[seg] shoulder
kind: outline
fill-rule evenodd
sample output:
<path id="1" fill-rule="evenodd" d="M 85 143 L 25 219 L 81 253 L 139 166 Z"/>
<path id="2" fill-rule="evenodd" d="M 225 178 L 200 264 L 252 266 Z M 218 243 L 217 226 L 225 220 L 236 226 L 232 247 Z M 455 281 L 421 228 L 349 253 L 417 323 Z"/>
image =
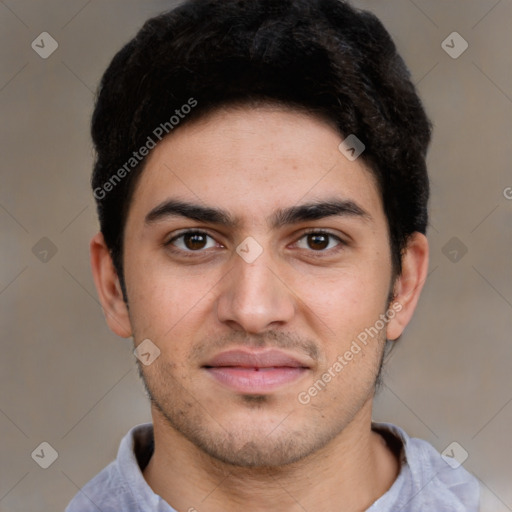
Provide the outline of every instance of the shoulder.
<path id="1" fill-rule="evenodd" d="M 81 489 L 77 493 L 67 507 L 65 512 L 96 512 L 100 510 L 103 512 L 117 512 L 121 509 L 125 512 L 139 511 L 136 503 L 131 494 L 130 489 L 126 487 L 123 479 L 120 474 L 117 461 L 114 461 L 107 466 L 94 477 Z"/>
<path id="2" fill-rule="evenodd" d="M 477 512 L 479 508 L 480 491 L 478 480 L 467 471 L 460 462 L 464 462 L 464 455 L 463 448 L 455 445 L 455 453 L 452 449 L 443 456 L 428 442 L 417 438 L 411 438 L 399 427 L 389 424 L 373 424 L 375 428 L 379 431 L 386 431 L 400 439 L 403 443 L 401 481 L 401 495 L 399 499 L 403 500 L 411 506 L 414 504 L 415 510 L 436 510 L 440 512 Z M 456 453 L 458 449 L 462 453 Z"/>
<path id="3" fill-rule="evenodd" d="M 120 443 L 117 458 L 102 470 L 80 489 L 66 508 L 65 512 L 111 512 L 139 512 L 141 503 L 147 504 L 147 500 L 152 501 L 155 496 L 147 485 L 142 474 L 139 464 L 141 460 L 148 461 L 153 449 L 152 441 L 153 437 L 152 425 L 148 423 L 134 427 L 124 436 Z"/>
<path id="4" fill-rule="evenodd" d="M 466 512 L 478 511 L 480 491 L 478 480 L 465 469 L 462 464 L 465 458 L 464 453 L 454 454 L 452 449 L 443 456 L 430 444 L 422 439 L 411 438 L 409 442 L 409 452 L 408 457 L 409 463 L 416 487 L 421 486 L 426 489 L 422 498 L 425 503 L 436 504 L 441 501 L 450 505 L 452 511 L 459 510 Z M 435 495 L 428 491 L 436 490 Z"/>

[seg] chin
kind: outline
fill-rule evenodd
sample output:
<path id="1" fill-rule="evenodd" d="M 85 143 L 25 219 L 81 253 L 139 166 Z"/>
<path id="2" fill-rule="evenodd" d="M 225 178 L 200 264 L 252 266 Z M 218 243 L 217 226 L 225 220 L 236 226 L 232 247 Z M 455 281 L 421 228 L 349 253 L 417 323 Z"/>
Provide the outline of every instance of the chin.
<path id="1" fill-rule="evenodd" d="M 211 457 L 225 464 L 237 467 L 250 468 L 276 468 L 288 465 L 298 461 L 305 457 L 311 452 L 311 448 L 303 445 L 297 444 L 296 440 L 290 439 L 291 438 L 269 441 L 268 435 L 259 438 L 248 440 L 243 444 L 244 439 L 238 439 L 236 443 L 229 440 L 217 442 L 211 440 L 198 444 L 201 449 Z"/>
<path id="2" fill-rule="evenodd" d="M 281 413 L 278 418 L 275 414 L 270 419 L 267 414 L 258 419 L 254 417 L 248 419 L 246 412 L 244 418 L 231 418 L 219 423 L 212 424 L 205 422 L 196 425 L 194 429 L 181 428 L 181 433 L 198 448 L 213 459 L 228 465 L 242 468 L 276 468 L 286 466 L 297 462 L 311 455 L 329 443 L 335 435 L 335 430 L 330 429 L 318 430 L 315 426 L 303 424 L 296 419 L 292 422 L 286 421 L 289 415 Z M 229 425 L 229 430 L 224 426 Z"/>

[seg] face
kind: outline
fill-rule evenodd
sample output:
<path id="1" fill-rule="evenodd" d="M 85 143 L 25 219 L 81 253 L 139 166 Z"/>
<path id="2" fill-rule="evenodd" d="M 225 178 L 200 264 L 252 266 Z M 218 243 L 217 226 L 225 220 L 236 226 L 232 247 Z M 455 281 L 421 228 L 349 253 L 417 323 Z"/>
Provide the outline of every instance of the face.
<path id="1" fill-rule="evenodd" d="M 282 465 L 307 457 L 336 437 L 371 401 L 387 331 L 395 330 L 399 308 L 387 301 L 393 289 L 391 259 L 387 225 L 375 180 L 360 158 L 349 162 L 338 149 L 342 137 L 322 120 L 293 111 L 265 108 L 242 108 L 219 111 L 176 131 L 153 150 L 137 185 L 125 227 L 124 266 L 129 308 L 129 329 L 137 345 L 148 338 L 161 352 L 150 365 L 139 365 L 156 413 L 197 447 L 218 460 L 242 466 Z"/>

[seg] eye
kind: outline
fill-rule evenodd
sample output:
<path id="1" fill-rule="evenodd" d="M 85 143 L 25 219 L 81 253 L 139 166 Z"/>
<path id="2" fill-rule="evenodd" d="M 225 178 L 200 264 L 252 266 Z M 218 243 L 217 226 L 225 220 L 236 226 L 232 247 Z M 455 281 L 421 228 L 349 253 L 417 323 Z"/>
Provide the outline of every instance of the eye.
<path id="1" fill-rule="evenodd" d="M 324 251 L 335 248 L 343 244 L 342 240 L 338 237 L 328 232 L 319 231 L 317 232 L 311 232 L 306 234 L 297 241 L 296 245 L 301 249 L 308 249 L 319 252 Z"/>
<path id="2" fill-rule="evenodd" d="M 171 245 L 180 250 L 188 252 L 196 252 L 215 247 L 217 243 L 213 238 L 206 233 L 197 231 L 190 231 L 181 234 L 171 239 L 166 245 Z"/>

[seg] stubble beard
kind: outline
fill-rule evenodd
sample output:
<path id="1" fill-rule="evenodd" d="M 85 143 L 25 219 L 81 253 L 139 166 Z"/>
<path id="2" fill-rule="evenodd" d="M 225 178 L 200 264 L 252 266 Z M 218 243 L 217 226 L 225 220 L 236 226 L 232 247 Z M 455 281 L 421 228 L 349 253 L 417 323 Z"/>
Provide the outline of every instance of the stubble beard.
<path id="1" fill-rule="evenodd" d="M 377 385 L 381 384 L 383 352 L 378 367 L 374 369 L 374 382 L 348 410 L 340 410 L 340 414 L 331 418 L 329 422 L 322 422 L 322 412 L 316 409 L 314 404 L 307 405 L 317 414 L 312 414 L 306 425 L 293 423 L 293 407 L 306 407 L 292 403 L 290 411 L 282 411 L 282 418 L 276 419 L 277 427 L 263 424 L 250 424 L 236 430 L 231 426 L 222 426 L 174 376 L 171 364 L 164 364 L 160 361 L 155 361 L 153 365 L 159 363 L 157 367 L 146 373 L 138 361 L 139 375 L 143 381 L 147 394 L 154 408 L 170 428 L 216 462 L 237 468 L 256 468 L 271 470 L 298 462 L 320 450 L 342 432 L 368 400 L 373 397 Z M 255 409 L 263 411 L 272 406 L 273 397 L 266 395 L 246 395 L 241 398 L 241 404 L 253 413 Z"/>

